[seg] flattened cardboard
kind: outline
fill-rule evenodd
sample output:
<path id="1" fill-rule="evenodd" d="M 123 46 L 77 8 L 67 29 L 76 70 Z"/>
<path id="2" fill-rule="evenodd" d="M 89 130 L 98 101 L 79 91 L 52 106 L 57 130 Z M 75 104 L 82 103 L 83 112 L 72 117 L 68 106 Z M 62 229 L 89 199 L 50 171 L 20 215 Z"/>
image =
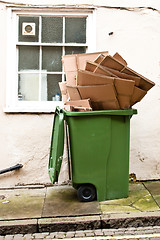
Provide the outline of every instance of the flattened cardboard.
<path id="1" fill-rule="evenodd" d="M 62 95 L 62 102 L 65 104 L 67 102 L 68 98 L 68 96 L 66 95 Z"/>
<path id="2" fill-rule="evenodd" d="M 135 81 L 135 85 L 138 86 L 139 86 L 140 82 L 140 77 L 138 77 L 124 73 L 121 72 L 107 67 L 102 67 L 105 69 L 114 74 L 118 77 L 120 78 L 127 79 Z"/>
<path id="3" fill-rule="evenodd" d="M 71 107 L 74 109 L 71 111 L 76 111 L 80 112 L 87 111 L 92 111 L 93 109 L 92 108 L 78 107 L 74 106 L 76 107 Z"/>
<path id="4" fill-rule="evenodd" d="M 77 55 L 77 69 L 84 70 L 85 70 L 86 62 L 86 61 L 90 60 L 88 61 L 94 61 L 100 53 L 101 52 L 96 52 L 94 53 L 78 54 Z M 108 51 L 104 52 L 103 53 L 102 51 L 103 55 L 108 55 Z"/>
<path id="5" fill-rule="evenodd" d="M 103 51 L 105 52 L 100 52 L 88 53 L 78 54 L 66 55 L 62 57 L 62 64 L 63 62 L 65 72 L 69 72 L 69 71 L 73 72 L 78 70 L 79 69 L 84 70 L 85 68 L 86 62 L 87 60 L 94 61 L 100 53 L 101 54 L 108 55 L 108 51 Z"/>
<path id="6" fill-rule="evenodd" d="M 72 85 L 75 86 L 76 84 L 76 77 L 77 71 L 73 71 L 75 72 L 66 72 L 66 81 L 68 85 Z"/>
<path id="7" fill-rule="evenodd" d="M 102 74 L 93 73 L 85 70 L 78 70 L 77 75 L 77 85 L 83 86 L 96 85 L 100 85 L 113 84 L 114 82 L 114 78 L 102 75 Z"/>
<path id="8" fill-rule="evenodd" d="M 85 70 L 91 71 L 95 73 L 101 74 L 112 77 L 117 77 L 116 75 L 109 71 L 104 67 L 94 62 L 87 61 L 86 65 L 86 69 Z"/>
<path id="9" fill-rule="evenodd" d="M 115 100 L 116 98 L 116 92 L 115 88 L 113 84 L 109 84 L 105 85 L 100 85 L 84 86 L 77 86 L 78 89 L 80 94 L 81 98 L 84 99 L 90 98 L 92 102 L 102 101 Z"/>
<path id="10" fill-rule="evenodd" d="M 139 86 L 140 88 L 147 91 L 151 89 L 151 88 L 156 84 L 143 76 L 134 71 L 125 65 L 120 62 L 116 59 L 109 55 L 105 57 L 100 64 L 102 65 L 110 68 L 113 69 L 120 71 L 124 73 L 138 77 L 140 77 L 140 81 Z"/>
<path id="11" fill-rule="evenodd" d="M 141 75 L 128 67 L 127 67 L 123 69 L 122 72 L 135 76 L 140 77 L 140 81 L 139 86 L 140 88 L 146 91 L 150 90 L 155 84 L 155 83 Z"/>
<path id="12" fill-rule="evenodd" d="M 64 71 L 67 72 L 73 72 L 77 70 L 77 67 L 76 54 L 72 54 L 74 55 L 66 55 L 62 57 L 62 62 L 64 67 Z"/>
<path id="13" fill-rule="evenodd" d="M 81 100 L 81 97 L 79 92 L 77 88 L 78 87 L 66 85 L 68 94 L 69 94 L 70 100 Z"/>
<path id="14" fill-rule="evenodd" d="M 114 100 L 97 102 L 92 102 L 92 106 L 94 110 L 116 110 L 120 109 L 120 107 L 117 99 Z"/>
<path id="15" fill-rule="evenodd" d="M 66 55 L 62 57 L 62 62 L 64 66 L 64 68 L 66 75 L 66 80 L 68 85 L 75 85 L 76 73 L 78 69 L 85 70 L 86 62 L 88 60 L 94 61 L 101 52 L 94 52 L 96 53 L 88 53 L 80 54 Z M 108 51 L 104 51 L 106 52 L 102 52 L 105 55 L 109 54 L 108 53 Z"/>
<path id="16" fill-rule="evenodd" d="M 124 65 L 127 66 L 127 62 L 124 60 L 120 54 L 116 52 L 113 56 L 113 58 L 114 58 L 120 62 Z"/>
<path id="17" fill-rule="evenodd" d="M 117 96 L 120 106 L 121 109 L 127 109 L 131 107 L 131 96 L 123 95 L 118 95 L 118 98 Z"/>
<path id="18" fill-rule="evenodd" d="M 66 82 L 59 82 L 59 86 L 61 91 L 62 99 L 62 100 L 64 104 L 67 100 L 69 96 L 68 95 L 66 86 Z"/>
<path id="19" fill-rule="evenodd" d="M 115 85 L 117 93 L 121 95 L 125 95 L 132 96 L 134 90 L 135 82 L 131 80 L 128 80 L 119 78 L 115 78 Z"/>
<path id="20" fill-rule="evenodd" d="M 109 71 L 104 68 L 104 67 L 100 65 L 98 66 L 97 67 L 94 72 L 97 73 L 112 77 L 118 77 L 116 75 Z"/>
<path id="21" fill-rule="evenodd" d="M 68 95 L 65 95 L 66 91 L 61 84 L 62 99 L 67 96 L 71 97 L 69 102 L 68 100 L 66 107 L 70 107 L 70 111 L 88 111 L 92 109 L 82 105 L 82 101 L 88 101 L 89 97 L 94 111 L 95 110 L 125 109 L 129 108 L 142 99 L 146 94 L 148 90 L 152 88 L 155 84 L 153 82 L 134 71 L 127 66 L 127 63 L 117 52 L 113 57 L 108 54 L 108 52 L 102 52 L 98 53 L 83 54 L 73 55 L 68 55 L 64 56 L 62 60 L 65 66 L 65 69 L 67 81 L 67 86 L 66 86 Z M 75 105 L 73 106 L 67 104 L 69 104 Z"/>
<path id="22" fill-rule="evenodd" d="M 95 59 L 95 61 L 94 62 L 98 64 L 102 62 L 102 61 L 105 57 L 105 55 L 101 54 Z"/>
<path id="23" fill-rule="evenodd" d="M 112 69 L 114 69 L 120 71 L 124 68 L 124 65 L 120 62 L 111 56 L 109 55 L 108 55 L 101 61 L 100 65 L 108 67 Z"/>
<path id="24" fill-rule="evenodd" d="M 86 64 L 85 70 L 92 72 L 94 72 L 97 67 L 97 64 L 93 62 L 89 61 L 87 61 Z"/>
<path id="25" fill-rule="evenodd" d="M 132 106 L 136 103 L 142 100 L 142 99 L 147 93 L 148 92 L 137 87 L 134 87 L 133 96 L 132 94 L 131 102 L 131 106 Z"/>
<path id="26" fill-rule="evenodd" d="M 67 93 L 66 82 L 59 82 L 59 86 L 62 94 L 66 95 Z"/>
<path id="27" fill-rule="evenodd" d="M 92 108 L 79 107 L 67 105 L 64 105 L 64 109 L 66 109 L 67 111 L 74 112 L 72 111 L 76 112 L 74 111 L 78 112 L 87 111 L 92 111 Z"/>
<path id="28" fill-rule="evenodd" d="M 130 108 L 131 104 L 131 98 L 134 90 L 135 84 L 135 82 L 131 80 L 122 79 L 118 78 L 115 78 L 115 85 L 118 96 L 117 96 L 121 109 L 125 109 Z"/>
<path id="29" fill-rule="evenodd" d="M 67 101 L 66 104 L 67 105 L 73 106 L 76 107 L 74 106 L 79 107 L 83 107 L 90 108 L 91 106 L 91 104 L 90 99 L 82 99 L 81 100 Z"/>

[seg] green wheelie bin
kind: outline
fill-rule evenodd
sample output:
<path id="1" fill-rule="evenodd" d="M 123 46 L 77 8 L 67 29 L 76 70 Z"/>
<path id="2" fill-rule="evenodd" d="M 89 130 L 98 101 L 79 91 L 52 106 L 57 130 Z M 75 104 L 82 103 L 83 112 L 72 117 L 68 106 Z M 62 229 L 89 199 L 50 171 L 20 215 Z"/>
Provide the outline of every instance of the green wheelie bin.
<path id="1" fill-rule="evenodd" d="M 57 181 L 63 156 L 64 138 L 64 120 L 67 126 L 70 151 L 70 168 L 72 184 L 75 189 L 77 189 L 78 197 L 80 201 L 91 201 L 97 198 L 98 201 L 102 201 L 112 199 L 124 198 L 128 196 L 129 182 L 129 154 L 130 132 L 130 119 L 132 115 L 137 113 L 136 109 L 116 110 L 90 111 L 82 112 L 68 112 L 65 110 L 57 107 L 56 110 L 54 120 L 52 137 L 49 164 L 49 175 L 52 183 Z"/>

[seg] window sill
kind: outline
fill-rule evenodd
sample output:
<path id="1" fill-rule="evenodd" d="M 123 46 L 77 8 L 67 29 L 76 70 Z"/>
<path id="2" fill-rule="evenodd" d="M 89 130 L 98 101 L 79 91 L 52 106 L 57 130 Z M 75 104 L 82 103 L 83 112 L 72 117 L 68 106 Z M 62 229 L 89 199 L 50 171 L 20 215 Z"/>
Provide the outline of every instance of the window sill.
<path id="1" fill-rule="evenodd" d="M 58 106 L 63 107 L 63 103 L 59 101 L 57 101 L 57 102 L 51 105 L 52 104 L 46 104 L 46 106 L 41 106 L 39 103 L 39 106 L 22 106 L 22 103 L 21 106 L 12 106 L 4 107 L 3 111 L 5 112 L 3 113 L 54 113 L 56 108 L 56 106 Z"/>

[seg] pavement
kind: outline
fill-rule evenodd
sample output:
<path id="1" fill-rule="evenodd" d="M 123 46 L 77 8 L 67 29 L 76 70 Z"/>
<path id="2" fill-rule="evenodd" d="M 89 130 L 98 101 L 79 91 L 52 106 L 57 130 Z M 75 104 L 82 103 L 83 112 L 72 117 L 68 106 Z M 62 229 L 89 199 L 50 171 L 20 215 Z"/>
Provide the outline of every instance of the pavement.
<path id="1" fill-rule="evenodd" d="M 119 235 L 128 236 L 126 239 L 132 239 L 136 232 L 139 237 L 136 239 L 140 239 L 143 231 L 143 239 L 148 239 L 155 234 L 155 239 L 160 239 L 160 181 L 149 181 L 145 182 L 134 182 L 129 184 L 129 196 L 126 198 L 99 202 L 95 201 L 86 203 L 78 201 L 76 190 L 69 185 L 63 185 L 45 186 L 41 185 L 35 186 L 25 186 L 8 189 L 0 188 L 0 239 L 13 239 L 13 235 L 17 234 L 15 239 L 45 239 L 86 237 L 89 239 L 114 239 L 114 236 L 119 233 Z M 150 237 L 145 237 L 144 232 L 145 228 L 145 234 Z M 116 237 L 116 239 L 122 239 L 120 236 L 120 238 Z"/>

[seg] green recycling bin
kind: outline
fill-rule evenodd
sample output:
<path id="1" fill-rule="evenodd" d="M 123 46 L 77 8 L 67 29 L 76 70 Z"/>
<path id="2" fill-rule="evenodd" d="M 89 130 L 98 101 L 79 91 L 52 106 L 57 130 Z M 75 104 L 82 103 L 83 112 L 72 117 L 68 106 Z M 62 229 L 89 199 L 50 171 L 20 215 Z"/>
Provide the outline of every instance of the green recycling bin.
<path id="1" fill-rule="evenodd" d="M 66 122 L 69 135 L 70 157 L 70 168 L 72 184 L 77 191 L 79 200 L 84 201 L 93 201 L 96 197 L 98 201 L 101 201 L 113 199 L 124 198 L 128 196 L 129 180 L 129 154 L 130 132 L 130 119 L 132 115 L 137 113 L 136 109 L 118 110 L 88 111 L 86 112 L 68 112 L 65 110 L 57 107 L 56 110 L 54 120 L 52 137 L 49 164 L 49 175 L 52 183 L 57 182 L 63 156 L 64 138 L 64 121 Z"/>

